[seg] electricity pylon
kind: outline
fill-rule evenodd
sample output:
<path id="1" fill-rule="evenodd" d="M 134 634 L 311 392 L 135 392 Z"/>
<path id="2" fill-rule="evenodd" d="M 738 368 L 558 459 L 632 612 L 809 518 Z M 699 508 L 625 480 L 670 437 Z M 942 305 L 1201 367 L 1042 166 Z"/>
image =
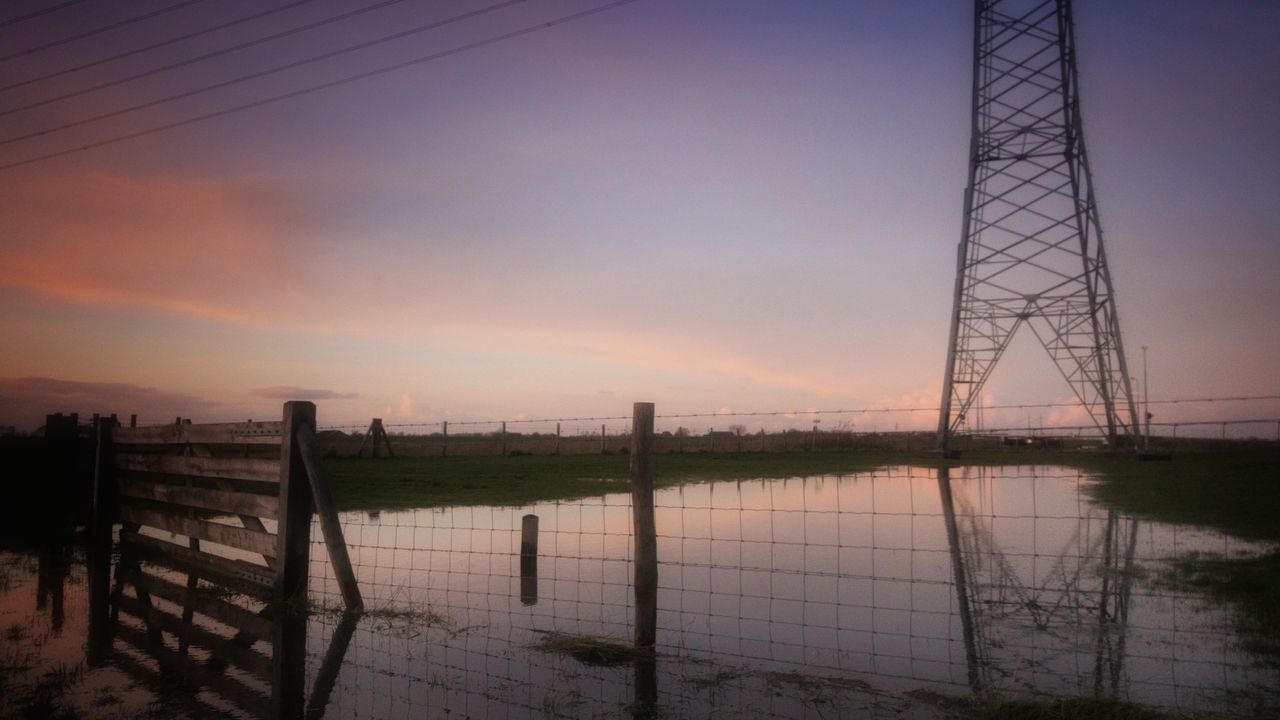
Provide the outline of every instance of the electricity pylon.
<path id="1" fill-rule="evenodd" d="M 937 439 L 938 449 L 945 451 L 1014 335 L 1023 325 L 1030 327 L 1112 448 L 1138 436 L 1136 411 L 1122 344 L 1113 286 L 1107 262 L 1082 129 L 1070 0 L 976 0 L 970 161 Z"/>

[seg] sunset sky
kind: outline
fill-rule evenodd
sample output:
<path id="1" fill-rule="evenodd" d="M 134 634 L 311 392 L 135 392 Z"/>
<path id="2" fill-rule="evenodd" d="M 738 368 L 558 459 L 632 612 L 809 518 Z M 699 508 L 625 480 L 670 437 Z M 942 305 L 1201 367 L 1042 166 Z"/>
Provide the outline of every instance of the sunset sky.
<path id="1" fill-rule="evenodd" d="M 49 411 L 138 413 L 141 422 L 277 419 L 284 399 L 316 399 L 321 424 L 629 414 L 633 400 L 655 401 L 660 413 L 936 406 L 940 392 L 969 138 L 973 3 L 946 1 L 639 0 L 590 16 L 329 89 L 0 171 L 0 424 L 32 430 Z M 1078 0 L 1075 5 L 1084 122 L 1131 369 L 1141 371 L 1140 345 L 1149 345 L 1150 393 L 1156 399 L 1280 394 L 1280 3 L 1263 0 Z M 52 1 L 16 0 L 0 10 L 0 165 L 69 150 L 459 47 L 601 6 L 604 0 L 405 2 L 211 59 L 14 113 L 17 108 L 373 4 L 316 0 L 246 23 L 105 63 L 100 59 L 290 3 L 205 2 L 34 52 L 26 51 L 173 4 L 90 0 L 23 20 Z M 1029 333 L 1003 360 L 985 394 L 988 404 L 1067 402 L 1071 392 Z M 473 11 L 473 17 L 300 67 L 58 131 L 46 130 Z M 1158 406 L 1156 421 L 1280 417 L 1280 401 Z M 847 416 L 859 429 L 934 426 L 935 413 Z M 1079 422 L 1072 409 L 1008 410 L 993 422 Z M 749 428 L 809 425 L 809 417 L 747 419 Z"/>

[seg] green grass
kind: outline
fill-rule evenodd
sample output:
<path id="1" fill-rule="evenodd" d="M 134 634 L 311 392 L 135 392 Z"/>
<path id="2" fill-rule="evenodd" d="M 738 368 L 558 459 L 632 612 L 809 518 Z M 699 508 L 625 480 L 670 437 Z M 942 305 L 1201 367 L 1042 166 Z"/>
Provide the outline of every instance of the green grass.
<path id="1" fill-rule="evenodd" d="M 1280 449 L 1247 450 L 1178 454 L 1171 462 L 1139 462 L 1130 454 L 1033 450 L 972 452 L 949 465 L 1058 465 L 1076 467 L 1098 476 L 1103 481 L 1090 490 L 1099 500 L 1125 511 L 1166 522 L 1213 527 L 1244 538 L 1280 541 Z M 574 498 L 628 490 L 628 457 L 624 455 L 523 455 L 517 456 L 405 457 L 373 459 L 331 458 L 324 462 L 333 482 L 335 501 L 341 510 L 379 510 L 477 504 L 514 506 L 545 500 Z M 692 481 L 727 479 L 774 478 L 851 473 L 898 465 L 937 466 L 937 455 L 870 449 L 866 451 L 717 454 L 661 454 L 654 457 L 656 481 L 660 487 Z"/>
<path id="2" fill-rule="evenodd" d="M 1098 500 L 1121 510 L 1164 522 L 1212 527 L 1242 538 L 1266 541 L 1280 541 L 1280 451 L 1272 449 L 1186 454 L 1177 455 L 1170 462 L 1113 462 L 1105 464 L 1084 463 L 1081 467 L 1098 473 L 1103 482 L 1090 490 Z"/>
<path id="3" fill-rule="evenodd" d="M 517 506 L 545 500 L 574 498 L 628 491 L 629 458 L 625 455 L 523 455 L 517 456 L 405 457 L 372 459 L 327 458 L 324 465 L 331 478 L 335 501 L 340 510 L 389 510 L 422 507 L 477 505 Z M 725 479 L 778 478 L 866 471 L 883 466 L 926 461 L 926 456 L 879 452 L 844 452 L 840 453 L 666 454 L 655 456 L 655 481 L 659 487 L 694 481 Z"/>

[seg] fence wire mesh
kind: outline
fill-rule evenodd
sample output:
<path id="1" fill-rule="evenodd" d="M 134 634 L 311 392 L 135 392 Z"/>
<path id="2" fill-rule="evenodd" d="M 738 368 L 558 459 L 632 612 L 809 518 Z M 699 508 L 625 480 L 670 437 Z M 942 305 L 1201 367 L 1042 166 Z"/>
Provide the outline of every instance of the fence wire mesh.
<path id="1" fill-rule="evenodd" d="M 960 468 L 944 479 L 930 469 L 900 468 L 848 476 L 695 483 L 663 489 L 655 494 L 659 571 L 657 665 L 646 670 L 625 652 L 634 629 L 630 494 L 616 494 L 513 508 L 463 507 L 343 515 L 343 526 L 369 612 L 360 624 L 333 696 L 340 715 L 387 717 L 444 712 L 495 717 L 606 716 L 656 705 L 677 716 L 756 715 L 815 716 L 834 706 L 892 713 L 919 706 L 908 692 L 1098 695 L 1176 709 L 1218 709 L 1248 702 L 1276 708 L 1277 675 L 1243 649 L 1230 612 L 1178 580 L 1178 560 L 1205 555 L 1236 557 L 1264 549 L 1224 534 L 1150 522 L 1109 511 L 1088 499 L 1089 478 L 1074 469 L 1024 468 Z M 335 606 L 340 596 L 320 548 L 313 555 L 313 596 Z M 522 517 L 539 517 L 536 574 L 520 563 Z M 322 618 L 311 629 L 321 648 L 333 622 Z"/>

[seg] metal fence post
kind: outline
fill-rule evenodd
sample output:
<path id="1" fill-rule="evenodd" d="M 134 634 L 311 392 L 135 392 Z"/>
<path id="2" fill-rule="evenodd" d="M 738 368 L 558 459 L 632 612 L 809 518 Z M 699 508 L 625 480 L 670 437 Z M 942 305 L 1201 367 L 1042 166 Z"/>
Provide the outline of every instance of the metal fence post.
<path id="1" fill-rule="evenodd" d="M 638 648 L 653 649 L 656 639 L 656 621 L 658 576 L 655 520 L 654 515 L 654 478 L 652 462 L 652 453 L 654 418 L 654 403 L 636 402 L 633 409 L 632 441 L 629 459 L 633 517 L 635 606 L 636 610 L 634 642 Z"/>

